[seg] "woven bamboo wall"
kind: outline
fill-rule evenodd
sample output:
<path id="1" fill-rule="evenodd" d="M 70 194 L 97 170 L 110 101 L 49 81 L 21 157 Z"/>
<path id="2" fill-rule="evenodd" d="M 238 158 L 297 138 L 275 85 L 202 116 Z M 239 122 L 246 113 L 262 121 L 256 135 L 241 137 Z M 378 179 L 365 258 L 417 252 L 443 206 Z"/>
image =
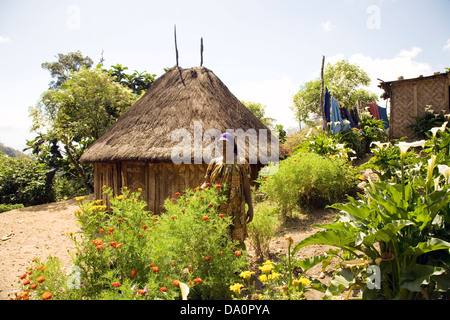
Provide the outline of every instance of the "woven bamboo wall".
<path id="1" fill-rule="evenodd" d="M 113 190 L 115 196 L 119 194 L 122 187 L 127 186 L 130 191 L 134 192 L 141 188 L 142 190 L 141 194 L 143 198 L 148 204 L 147 210 L 156 213 L 160 213 L 165 199 L 173 197 L 176 192 L 182 192 L 189 188 L 193 189 L 202 185 L 207 166 L 207 164 L 195 165 L 178 165 L 169 163 L 129 162 L 119 162 L 117 163 L 94 163 L 94 195 L 96 199 L 102 199 L 109 205 L 108 200 L 101 189 L 105 185 Z M 252 165 L 252 180 L 257 178 L 259 167 Z"/>
<path id="2" fill-rule="evenodd" d="M 391 86 L 391 99 L 390 122 L 390 138 L 397 139 L 403 137 L 412 138 L 412 132 L 407 126 L 416 123 L 414 116 L 425 116 L 425 107 L 432 104 L 432 109 L 436 112 L 443 111 L 447 113 L 450 112 L 449 94 L 450 82 L 450 77 L 433 77 L 431 78 L 420 78 L 413 80 L 394 82 Z"/>

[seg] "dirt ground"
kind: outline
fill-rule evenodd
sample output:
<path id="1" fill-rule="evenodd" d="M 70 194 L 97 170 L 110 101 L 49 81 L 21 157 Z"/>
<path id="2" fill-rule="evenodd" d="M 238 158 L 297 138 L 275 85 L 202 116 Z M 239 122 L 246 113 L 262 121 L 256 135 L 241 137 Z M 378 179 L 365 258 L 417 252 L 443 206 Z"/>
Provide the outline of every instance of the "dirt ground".
<path id="1" fill-rule="evenodd" d="M 0 213 L 0 300 L 6 300 L 14 296 L 20 286 L 19 279 L 34 258 L 45 260 L 48 256 L 58 257 L 67 268 L 72 265 L 69 252 L 73 252 L 74 247 L 66 232 L 80 230 L 73 212 L 79 208 L 74 198 L 66 201 L 13 210 L 8 212 Z M 306 215 L 302 218 L 293 220 L 280 230 L 278 236 L 271 241 L 269 257 L 276 261 L 278 257 L 286 256 L 287 248 L 286 235 L 290 235 L 294 240 L 294 244 L 317 231 L 312 225 L 330 222 L 335 218 L 335 214 L 327 210 L 320 210 Z M 304 258 L 325 252 L 329 248 L 322 246 L 309 246 L 300 250 L 297 255 Z M 320 265 L 308 271 L 308 275 L 312 275 L 324 282 L 328 281 L 332 272 L 321 274 Z M 322 298 L 322 294 L 312 289 L 307 295 L 308 299 L 318 300 Z M 251 258 L 252 265 L 256 268 L 257 264 L 256 257 L 250 245 L 247 245 Z"/>

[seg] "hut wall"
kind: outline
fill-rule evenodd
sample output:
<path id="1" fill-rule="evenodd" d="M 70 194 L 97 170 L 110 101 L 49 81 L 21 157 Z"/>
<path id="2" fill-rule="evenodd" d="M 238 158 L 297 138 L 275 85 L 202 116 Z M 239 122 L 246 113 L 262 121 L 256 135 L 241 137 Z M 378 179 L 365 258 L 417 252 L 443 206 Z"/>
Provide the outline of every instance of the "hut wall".
<path id="1" fill-rule="evenodd" d="M 107 163 L 94 163 L 94 194 L 96 199 L 102 199 L 108 204 L 110 203 L 104 194 L 102 189 L 105 185 L 113 190 L 115 195 L 119 194 L 122 187 L 126 186 L 131 192 L 136 192 L 140 187 L 142 199 L 149 204 L 146 209 L 154 213 L 161 213 L 165 199 L 173 197 L 176 192 L 182 192 L 189 188 L 193 189 L 201 185 L 204 181 L 207 164 L 199 165 L 178 165 L 170 163 L 133 162 L 127 160 L 127 162 Z M 252 164 L 252 180 L 256 179 L 260 167 Z"/>
<path id="2" fill-rule="evenodd" d="M 397 82 L 392 84 L 391 89 L 390 133 L 390 137 L 396 139 L 403 137 L 412 138 L 412 132 L 407 126 L 417 123 L 413 117 L 417 116 L 421 117 L 425 115 L 425 107 L 430 104 L 435 112 L 445 111 L 447 114 L 450 110 L 450 104 L 449 100 L 450 88 L 450 81 L 449 77 L 422 78 L 411 81 Z"/>

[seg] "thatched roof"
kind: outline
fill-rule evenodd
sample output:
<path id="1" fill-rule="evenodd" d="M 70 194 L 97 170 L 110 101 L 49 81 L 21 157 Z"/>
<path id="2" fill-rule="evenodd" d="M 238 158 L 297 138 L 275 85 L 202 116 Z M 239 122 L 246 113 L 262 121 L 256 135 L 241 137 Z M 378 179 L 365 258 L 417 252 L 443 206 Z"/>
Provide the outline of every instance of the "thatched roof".
<path id="1" fill-rule="evenodd" d="M 213 72 L 203 67 L 196 67 L 188 69 L 179 68 L 175 66 L 159 78 L 155 82 L 142 97 L 121 116 L 112 127 L 107 130 L 81 157 L 81 161 L 88 162 L 134 161 L 171 162 L 171 156 L 172 148 L 177 145 L 180 141 L 172 141 L 171 133 L 177 129 L 185 129 L 190 132 L 192 141 L 194 139 L 194 121 L 201 121 L 203 134 L 207 129 L 217 129 L 223 132 L 227 129 L 241 129 L 245 131 L 249 129 L 267 129 L 268 135 L 274 139 L 270 132 L 229 90 Z M 259 146 L 251 144 L 250 150 Z M 203 147 L 207 146 L 211 141 L 203 143 Z M 270 138 L 268 138 L 268 144 L 270 149 Z"/>

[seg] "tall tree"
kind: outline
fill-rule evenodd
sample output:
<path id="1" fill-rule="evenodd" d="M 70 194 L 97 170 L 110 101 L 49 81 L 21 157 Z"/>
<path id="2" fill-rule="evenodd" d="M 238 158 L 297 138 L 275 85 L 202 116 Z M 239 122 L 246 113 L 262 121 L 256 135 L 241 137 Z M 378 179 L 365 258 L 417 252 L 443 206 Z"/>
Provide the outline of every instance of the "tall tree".
<path id="1" fill-rule="evenodd" d="M 274 124 L 275 119 L 266 116 L 265 112 L 266 106 L 262 105 L 261 103 L 240 101 L 263 123 L 263 124 L 271 130 L 275 129 L 274 128 Z"/>
<path id="2" fill-rule="evenodd" d="M 369 86 L 371 81 L 367 73 L 357 65 L 350 64 L 348 61 L 343 60 L 333 64 L 328 63 L 325 68 L 323 77 L 324 85 L 339 102 L 341 107 L 351 108 L 359 101 L 372 102 L 376 102 L 378 99 L 377 95 L 366 90 L 365 87 Z M 321 79 L 318 78 L 302 84 L 299 91 L 293 98 L 293 110 L 299 122 L 303 121 L 308 123 L 310 118 L 320 117 L 322 107 L 320 101 L 321 83 Z"/>
<path id="3" fill-rule="evenodd" d="M 76 72 L 72 72 L 68 80 L 57 90 L 48 90 L 44 92 L 36 106 L 29 111 L 33 120 L 32 130 L 39 135 L 36 139 L 27 143 L 33 149 L 35 154 L 45 156 L 49 164 L 52 160 L 56 165 L 65 164 L 64 171 L 78 176 L 86 186 L 92 189 L 92 183 L 91 168 L 82 164 L 79 160 L 83 152 L 111 126 L 121 114 L 135 102 L 138 96 L 129 89 L 118 83 L 106 72 L 99 68 L 91 69 L 83 68 Z M 57 143 L 62 149 L 52 149 Z M 60 152 L 60 158 L 56 154 Z"/>
<path id="4" fill-rule="evenodd" d="M 88 69 L 92 67 L 93 63 L 92 59 L 87 56 L 83 56 L 81 52 L 77 51 L 78 52 L 70 52 L 67 54 L 58 53 L 57 56 L 58 60 L 53 62 L 45 62 L 41 64 L 42 68 L 49 71 L 52 77 L 57 79 L 50 82 L 49 87 L 51 89 L 57 90 L 67 81 L 72 73 L 79 71 L 83 67 Z"/>

